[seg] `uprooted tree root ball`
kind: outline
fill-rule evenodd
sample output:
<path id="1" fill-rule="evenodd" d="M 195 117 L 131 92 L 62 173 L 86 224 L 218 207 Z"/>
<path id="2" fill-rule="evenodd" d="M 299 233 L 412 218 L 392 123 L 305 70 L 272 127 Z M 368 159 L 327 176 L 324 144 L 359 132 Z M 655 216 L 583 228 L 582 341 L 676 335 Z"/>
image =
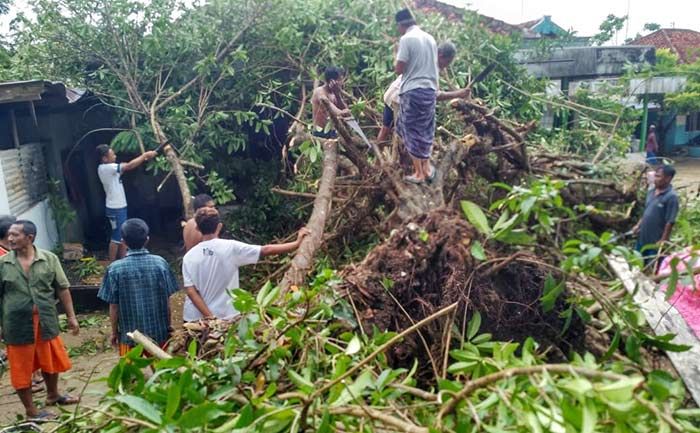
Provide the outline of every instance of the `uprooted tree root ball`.
<path id="1" fill-rule="evenodd" d="M 419 378 L 426 384 L 434 381 L 436 375 L 441 376 L 449 340 L 446 330 L 463 333 L 474 312 L 479 312 L 482 319 L 480 332 L 492 333 L 495 339 L 503 341 L 522 341 L 531 336 L 541 344 L 555 348 L 551 353 L 558 356 L 580 346 L 583 339 L 582 325 L 575 320 L 565 333 L 565 320 L 560 316 L 565 306 L 561 300 L 552 311 L 544 313 L 540 304 L 546 272 L 531 261 L 522 260 L 529 253 L 518 252 L 515 257 L 496 251 L 489 252 L 487 260 L 479 261 L 470 252 L 473 243 L 481 240 L 475 229 L 458 212 L 448 209 L 440 209 L 419 217 L 393 232 L 387 240 L 373 249 L 360 264 L 346 268 L 343 273 L 344 285 L 357 308 L 364 330 L 401 331 L 446 306 L 459 302 L 456 314 L 443 320 L 434 321 L 392 348 L 387 355 L 394 366 L 410 368 L 416 358 L 419 364 Z"/>

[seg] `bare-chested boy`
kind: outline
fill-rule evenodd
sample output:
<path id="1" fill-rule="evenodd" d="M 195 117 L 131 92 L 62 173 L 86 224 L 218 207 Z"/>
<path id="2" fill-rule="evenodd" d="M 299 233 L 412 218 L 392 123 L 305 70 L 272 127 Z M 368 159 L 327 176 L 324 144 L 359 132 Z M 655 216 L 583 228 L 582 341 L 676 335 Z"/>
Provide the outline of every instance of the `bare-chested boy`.
<path id="1" fill-rule="evenodd" d="M 330 107 L 334 115 L 338 117 L 347 117 L 351 115 L 349 110 L 343 100 L 341 94 L 342 89 L 344 82 L 344 72 L 341 68 L 330 66 L 324 70 L 324 84 L 314 89 L 313 95 L 311 100 L 312 104 L 313 118 L 313 135 L 322 138 L 337 138 L 337 133 L 329 123 L 330 119 L 325 107 L 321 101 L 323 97 L 327 98 L 330 103 Z"/>

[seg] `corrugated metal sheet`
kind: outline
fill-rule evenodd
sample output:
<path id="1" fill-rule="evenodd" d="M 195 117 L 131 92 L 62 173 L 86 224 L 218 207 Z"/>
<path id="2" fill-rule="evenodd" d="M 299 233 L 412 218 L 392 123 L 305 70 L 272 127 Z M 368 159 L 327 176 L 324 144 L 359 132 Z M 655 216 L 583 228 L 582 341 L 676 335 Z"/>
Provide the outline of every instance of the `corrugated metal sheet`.
<path id="1" fill-rule="evenodd" d="M 37 143 L 23 145 L 18 149 L 0 151 L 0 156 L 10 211 L 13 215 L 18 215 L 26 211 L 46 197 L 48 193 L 48 180 L 42 145 Z"/>

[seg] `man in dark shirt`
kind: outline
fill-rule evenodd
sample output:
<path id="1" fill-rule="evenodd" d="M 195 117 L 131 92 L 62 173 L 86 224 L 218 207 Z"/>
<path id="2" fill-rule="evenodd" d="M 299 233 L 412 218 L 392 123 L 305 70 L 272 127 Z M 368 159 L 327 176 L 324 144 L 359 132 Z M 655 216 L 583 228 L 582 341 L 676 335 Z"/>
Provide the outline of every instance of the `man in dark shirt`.
<path id="1" fill-rule="evenodd" d="M 126 221 L 121 228 L 121 236 L 128 249 L 126 257 L 113 263 L 107 270 L 98 297 L 110 304 L 110 317 L 112 324 L 112 344 L 119 347 L 120 355 L 124 355 L 134 344 L 127 334 L 137 329 L 161 345 L 165 343 L 169 336 L 170 320 L 169 297 L 178 290 L 178 284 L 167 262 L 162 257 L 150 254 L 145 247 L 148 240 L 149 228 L 142 219 L 133 218 Z"/>
<path id="2" fill-rule="evenodd" d="M 121 236 L 128 249 L 126 257 L 112 263 L 106 271 L 98 297 L 110 304 L 110 319 L 112 326 L 112 345 L 118 346 L 120 355 L 124 355 L 134 346 L 134 342 L 126 334 L 138 330 L 156 342 L 159 346 L 163 346 L 169 338 L 170 318 L 169 297 L 180 288 L 167 261 L 160 256 L 152 255 L 145 247 L 148 240 L 149 228 L 143 220 L 136 218 L 126 220 L 121 227 Z"/>
<path id="3" fill-rule="evenodd" d="M 655 186 L 648 191 L 646 201 L 645 210 L 641 220 L 632 230 L 639 235 L 637 243 L 637 250 L 641 251 L 646 264 L 656 257 L 660 244 L 669 240 L 672 228 L 675 223 L 679 209 L 678 195 L 673 189 L 671 182 L 676 172 L 672 166 L 664 165 L 657 168 L 654 181 Z"/>

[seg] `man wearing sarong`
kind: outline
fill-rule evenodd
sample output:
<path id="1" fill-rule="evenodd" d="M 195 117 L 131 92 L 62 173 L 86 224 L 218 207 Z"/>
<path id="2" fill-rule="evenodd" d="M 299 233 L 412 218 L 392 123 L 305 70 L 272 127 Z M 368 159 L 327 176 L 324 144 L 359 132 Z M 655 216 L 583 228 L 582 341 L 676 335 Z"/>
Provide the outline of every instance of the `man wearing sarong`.
<path id="1" fill-rule="evenodd" d="M 395 17 L 401 37 L 397 54 L 395 70 L 398 75 L 403 75 L 399 92 L 400 98 L 400 111 L 397 129 L 412 160 L 414 173 L 404 178 L 408 182 L 418 184 L 433 180 L 436 169 L 430 165 L 430 159 L 435 129 L 435 109 L 438 86 L 438 61 L 437 46 L 433 37 L 419 28 L 409 9 L 403 9 L 397 13 Z"/>
<path id="2" fill-rule="evenodd" d="M 332 127 L 325 105 L 321 101 L 322 98 L 326 98 L 330 103 L 330 109 L 336 117 L 347 117 L 351 115 L 350 111 L 343 100 L 341 94 L 345 76 L 343 69 L 333 66 L 328 66 L 324 72 L 324 84 L 314 89 L 311 101 L 312 105 L 313 128 L 312 135 L 321 138 L 328 139 L 337 137 L 337 133 Z"/>
<path id="3" fill-rule="evenodd" d="M 383 98 L 384 103 L 383 118 L 383 123 L 377 138 L 378 143 L 386 141 L 389 137 L 396 123 L 396 113 L 400 106 L 399 95 L 403 76 L 399 75 L 390 85 L 385 92 Z M 456 53 L 456 47 L 451 41 L 441 42 L 437 49 L 438 53 L 438 65 L 440 72 L 446 69 L 454 60 Z M 467 88 L 451 91 L 437 91 L 436 100 L 441 101 L 456 98 L 465 98 L 469 96 L 470 90 Z"/>
<path id="4" fill-rule="evenodd" d="M 47 393 L 46 405 L 62 405 L 78 403 L 78 398 L 60 394 L 58 390 L 58 374 L 70 370 L 71 364 L 61 338 L 55 299 L 60 300 L 67 316 L 68 326 L 76 336 L 80 330 L 74 311 L 68 281 L 57 257 L 51 252 L 37 248 L 33 244 L 37 231 L 33 223 L 26 220 L 18 220 L 10 227 L 8 236 L 11 252 L 0 258 L 0 320 L 10 368 L 10 381 L 24 406 L 28 419 L 49 419 L 56 416 L 49 412 L 37 410 L 32 398 L 32 373 L 40 369 L 45 380 Z"/>

